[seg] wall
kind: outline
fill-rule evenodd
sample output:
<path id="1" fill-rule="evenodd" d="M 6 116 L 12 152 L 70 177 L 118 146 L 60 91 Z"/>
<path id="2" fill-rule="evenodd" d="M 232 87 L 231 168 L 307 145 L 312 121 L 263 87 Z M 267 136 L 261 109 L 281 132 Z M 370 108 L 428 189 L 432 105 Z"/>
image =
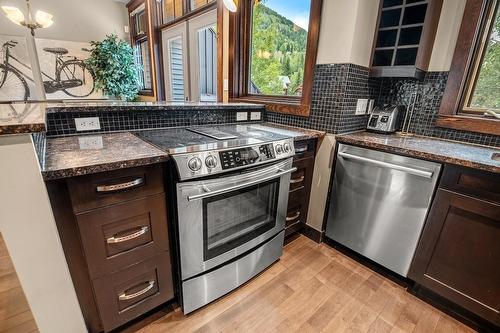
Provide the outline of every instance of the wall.
<path id="1" fill-rule="evenodd" d="M 50 27 L 45 29 L 38 29 L 36 32 L 36 37 L 60 40 L 64 40 L 86 42 L 93 40 L 100 40 L 113 33 L 122 38 L 128 38 L 123 26 L 128 25 L 128 16 L 125 4 L 111 0 L 37 0 L 32 2 L 32 12 L 34 13 L 38 10 L 42 10 L 53 15 L 54 24 Z M 0 33 L 6 35 L 15 35 L 20 36 L 25 34 L 26 28 L 16 25 L 7 19 L 3 12 L 0 15 Z M 24 12 L 26 11 L 25 0 L 0 0 L 0 5 L 16 6 Z"/>
<path id="2" fill-rule="evenodd" d="M 377 16 L 376 14 L 379 6 L 379 0 L 324 0 L 323 3 L 317 59 L 317 64 L 351 63 L 368 67 L 371 55 L 371 51 Z"/>
<path id="3" fill-rule="evenodd" d="M 0 181 L 1 185 L 0 190 L 0 231 L 3 236 L 25 294 L 40 332 L 63 333 L 71 332 L 80 333 L 87 332 L 75 292 L 60 241 L 45 186 L 40 173 L 38 162 L 30 135 L 0 136 L 0 158 L 1 164 Z"/>

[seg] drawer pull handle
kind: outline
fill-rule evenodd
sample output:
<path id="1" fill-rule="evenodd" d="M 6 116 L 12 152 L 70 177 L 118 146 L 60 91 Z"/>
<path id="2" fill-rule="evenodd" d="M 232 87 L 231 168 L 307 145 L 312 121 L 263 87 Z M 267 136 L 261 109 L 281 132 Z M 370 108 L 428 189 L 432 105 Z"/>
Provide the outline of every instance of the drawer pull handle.
<path id="1" fill-rule="evenodd" d="M 297 154 L 306 152 L 308 149 L 307 145 L 306 147 L 296 148 L 295 149 L 295 153 Z"/>
<path id="2" fill-rule="evenodd" d="M 305 177 L 303 176 L 300 177 L 296 179 L 291 179 L 290 182 L 292 184 L 299 183 L 303 181 Z"/>
<path id="3" fill-rule="evenodd" d="M 144 184 L 144 178 L 137 178 L 137 179 L 127 182 L 117 184 L 109 185 L 98 185 L 97 188 L 97 192 L 105 192 L 103 193 L 109 192 L 113 192 L 132 188 L 140 186 Z"/>
<path id="4" fill-rule="evenodd" d="M 297 211 L 293 216 L 289 217 L 287 215 L 286 220 L 287 221 L 293 221 L 297 219 L 300 215 L 300 211 Z"/>
<path id="5" fill-rule="evenodd" d="M 149 229 L 149 227 L 148 226 L 144 226 L 137 231 L 133 233 L 123 236 L 117 237 L 113 236 L 109 238 L 107 238 L 107 243 L 110 244 L 125 242 L 138 237 L 145 234 Z"/>
<path id="6" fill-rule="evenodd" d="M 150 290 L 154 287 L 155 282 L 154 280 L 150 280 L 149 282 L 148 280 L 148 285 L 143 289 L 131 294 L 127 294 L 126 292 L 121 292 L 123 293 L 119 294 L 119 299 L 120 301 L 129 300 L 137 297 L 144 294 Z"/>
<path id="7" fill-rule="evenodd" d="M 293 193 L 300 190 L 304 189 L 304 186 L 300 186 L 291 190 L 289 190 L 289 193 Z"/>

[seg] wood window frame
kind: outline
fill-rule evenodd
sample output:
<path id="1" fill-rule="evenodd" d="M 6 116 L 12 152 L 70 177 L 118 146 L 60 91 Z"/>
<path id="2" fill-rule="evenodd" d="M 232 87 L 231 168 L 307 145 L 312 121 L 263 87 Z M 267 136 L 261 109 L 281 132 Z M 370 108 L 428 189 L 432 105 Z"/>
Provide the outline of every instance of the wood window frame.
<path id="1" fill-rule="evenodd" d="M 469 87 L 477 69 L 477 63 L 482 60 L 477 57 L 482 57 L 485 52 L 479 52 L 481 47 L 481 37 L 484 35 L 487 24 L 487 16 L 496 1 L 492 0 L 467 0 L 461 25 L 451 65 L 447 83 L 436 122 L 436 126 L 441 127 L 487 134 L 500 135 L 500 120 L 486 118 L 482 116 L 464 113 L 464 108 L 465 98 L 468 93 Z"/>
<path id="2" fill-rule="evenodd" d="M 230 13 L 229 28 L 229 100 L 232 102 L 247 102 L 265 104 L 267 109 L 270 111 L 301 116 L 309 116 L 312 97 L 313 76 L 315 67 L 318 47 L 322 5 L 322 0 L 311 0 L 309 23 L 308 31 L 302 96 L 277 96 L 249 94 L 248 90 L 250 55 L 251 25 L 252 5 L 253 1 L 249 1 L 238 1 L 237 13 Z"/>
<path id="3" fill-rule="evenodd" d="M 223 20 L 224 6 L 222 0 L 217 0 L 209 3 L 194 10 L 189 11 L 182 16 L 163 24 L 160 4 L 155 0 L 133 0 L 127 4 L 129 15 L 130 32 L 131 36 L 130 41 L 133 47 L 135 47 L 133 36 L 134 24 L 129 14 L 141 5 L 145 4 L 148 23 L 148 28 L 147 37 L 149 41 L 153 91 L 141 91 L 140 95 L 153 97 L 156 100 L 165 100 L 165 94 L 163 84 L 164 76 L 162 46 L 161 34 L 162 30 L 193 17 L 200 15 L 217 8 L 217 20 L 218 38 L 217 47 L 218 51 L 217 86 L 217 96 L 218 102 L 223 102 L 223 38 Z M 190 5 L 190 0 L 182 0 L 184 13 Z"/>
<path id="4" fill-rule="evenodd" d="M 133 0 L 126 5 L 128 12 L 130 36 L 130 41 L 131 45 L 134 49 L 139 42 L 147 41 L 149 49 L 150 70 L 151 82 L 151 89 L 143 90 L 139 91 L 139 95 L 144 96 L 148 96 L 156 98 L 157 94 L 157 82 L 156 78 L 157 76 L 155 62 L 155 52 L 154 54 L 155 39 L 153 27 L 153 18 L 154 12 L 151 6 L 151 0 Z M 147 21 L 147 31 L 139 36 L 136 36 L 135 29 L 135 20 L 130 14 L 143 5 L 145 6 L 145 17 Z"/>

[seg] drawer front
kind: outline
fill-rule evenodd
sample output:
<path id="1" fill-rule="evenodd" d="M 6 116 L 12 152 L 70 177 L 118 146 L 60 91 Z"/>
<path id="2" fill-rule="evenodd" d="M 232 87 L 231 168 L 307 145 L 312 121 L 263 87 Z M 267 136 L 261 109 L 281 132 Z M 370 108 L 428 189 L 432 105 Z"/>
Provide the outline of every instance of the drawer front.
<path id="1" fill-rule="evenodd" d="M 153 196 L 94 210 L 85 213 L 77 214 L 77 221 L 90 275 L 94 278 L 116 271 L 150 257 L 154 256 L 159 252 L 168 250 L 169 246 L 167 227 L 167 221 L 166 200 L 164 194 Z"/>
<path id="2" fill-rule="evenodd" d="M 77 213 L 133 199 L 164 192 L 163 181 L 163 169 L 160 163 L 155 165 L 125 169 L 71 178 L 67 180 L 68 187 L 73 207 L 74 212 Z"/>
<path id="3" fill-rule="evenodd" d="M 448 165 L 444 169 L 443 175 L 440 183 L 440 187 L 446 189 L 457 192 L 500 203 L 500 178 L 498 174 L 490 173 L 482 171 L 471 169 Z"/>
<path id="4" fill-rule="evenodd" d="M 151 259 L 132 266 L 128 268 L 110 275 L 97 279 L 93 281 L 95 296 L 98 308 L 103 324 L 105 331 L 109 331 L 137 317 L 171 299 L 174 297 L 171 269 L 170 256 L 168 252 L 165 252 Z"/>

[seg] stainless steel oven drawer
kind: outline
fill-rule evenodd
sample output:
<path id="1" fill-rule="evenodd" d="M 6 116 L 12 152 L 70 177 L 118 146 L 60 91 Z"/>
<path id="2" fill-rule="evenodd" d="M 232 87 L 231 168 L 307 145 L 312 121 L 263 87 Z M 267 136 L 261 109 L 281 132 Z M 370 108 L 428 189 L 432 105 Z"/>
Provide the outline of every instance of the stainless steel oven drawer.
<path id="1" fill-rule="evenodd" d="M 233 290 L 246 282 L 276 261 L 282 254 L 284 239 L 284 231 L 282 231 L 270 240 L 240 259 L 234 261 L 219 268 L 202 275 L 183 282 L 182 286 L 183 310 L 185 314 L 189 313 L 207 304 Z"/>

